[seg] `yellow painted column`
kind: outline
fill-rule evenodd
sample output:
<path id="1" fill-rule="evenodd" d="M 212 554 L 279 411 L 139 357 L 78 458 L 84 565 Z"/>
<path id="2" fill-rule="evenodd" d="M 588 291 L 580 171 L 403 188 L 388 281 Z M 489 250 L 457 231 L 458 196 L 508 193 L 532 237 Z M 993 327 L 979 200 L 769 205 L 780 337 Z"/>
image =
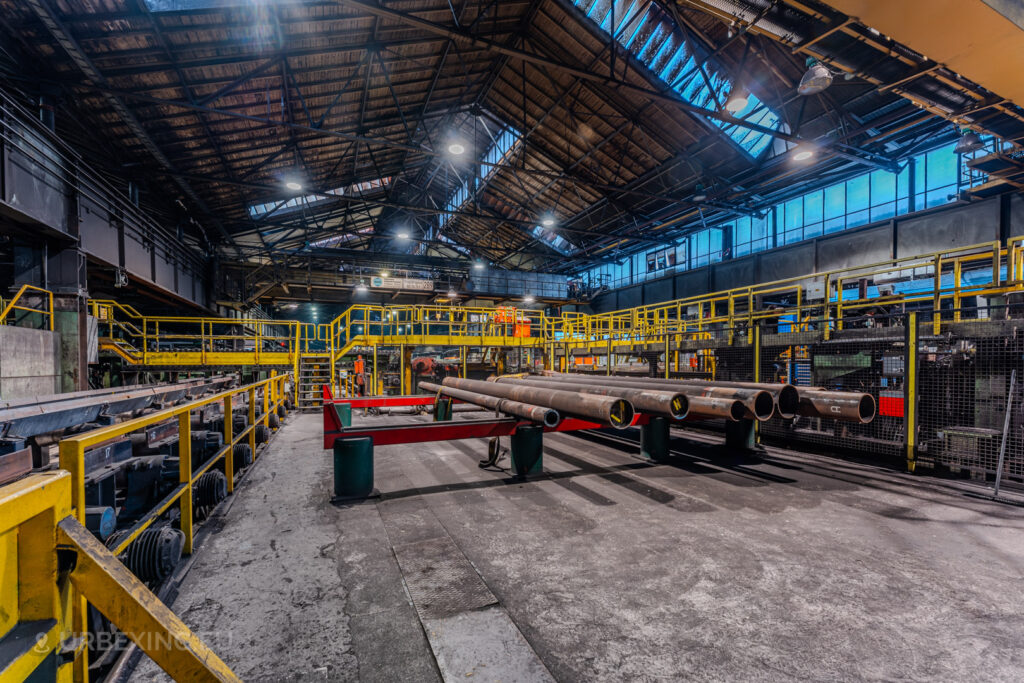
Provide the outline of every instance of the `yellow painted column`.
<path id="1" fill-rule="evenodd" d="M 917 313 L 910 313 L 908 316 L 906 338 L 905 371 L 906 386 L 904 391 L 905 399 L 905 415 L 906 429 L 905 433 L 907 470 L 911 473 L 915 471 L 916 461 L 917 392 L 918 346 L 918 332 Z"/>
<path id="2" fill-rule="evenodd" d="M 248 392 L 248 422 L 250 429 L 248 435 L 248 439 L 253 460 L 255 462 L 256 454 L 255 419 L 256 399 L 256 393 L 255 388 L 250 388 Z"/>
<path id="3" fill-rule="evenodd" d="M 224 442 L 228 449 L 225 456 L 225 471 L 227 483 L 227 490 L 229 494 L 233 491 L 234 485 L 233 447 L 231 443 L 233 440 L 233 424 L 232 395 L 224 397 L 223 408 L 224 419 L 223 424 L 223 434 Z"/>
<path id="4" fill-rule="evenodd" d="M 186 486 L 179 500 L 180 514 L 180 527 L 185 536 L 183 554 L 191 554 L 193 550 L 193 510 L 191 438 L 190 411 L 186 411 L 178 415 L 179 431 L 179 482 Z"/>

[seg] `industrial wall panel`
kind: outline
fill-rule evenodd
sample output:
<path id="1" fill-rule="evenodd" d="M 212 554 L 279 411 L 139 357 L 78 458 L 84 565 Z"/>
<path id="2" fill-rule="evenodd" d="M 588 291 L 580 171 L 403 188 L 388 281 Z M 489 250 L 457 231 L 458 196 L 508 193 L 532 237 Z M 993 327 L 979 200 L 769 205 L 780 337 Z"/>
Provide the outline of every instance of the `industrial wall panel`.
<path id="1" fill-rule="evenodd" d="M 1019 194 L 1015 194 L 1010 197 L 1010 236 L 1024 235 L 1024 195 Z"/>
<path id="2" fill-rule="evenodd" d="M 903 257 L 936 252 L 995 240 L 999 238 L 999 198 L 995 198 L 979 203 L 938 212 L 929 215 L 906 219 L 899 222 L 896 247 L 898 256 Z"/>
<path id="3" fill-rule="evenodd" d="M 747 286 L 755 283 L 756 273 L 756 256 L 748 256 L 742 258 L 717 264 L 713 269 L 713 289 L 717 291 Z"/>
<path id="4" fill-rule="evenodd" d="M 133 275 L 152 282 L 152 267 L 151 258 L 149 250 L 140 243 L 133 237 L 126 233 L 124 241 L 125 260 L 124 267 Z"/>
<path id="5" fill-rule="evenodd" d="M 80 232 L 82 249 L 93 256 L 115 266 L 119 265 L 118 231 L 110 222 L 108 212 L 90 199 L 81 196 L 80 201 Z"/>
<path id="6" fill-rule="evenodd" d="M 675 290 L 677 298 L 687 298 L 704 294 L 709 292 L 707 266 L 696 270 L 679 274 L 675 278 Z"/>
<path id="7" fill-rule="evenodd" d="M 655 304 L 674 299 L 672 279 L 666 278 L 657 280 L 644 284 L 643 289 L 643 304 Z"/>
<path id="8" fill-rule="evenodd" d="M 65 192 L 65 186 L 59 175 L 59 169 L 48 161 L 40 163 L 11 146 L 5 146 L 3 182 L 4 188 L 3 198 L 4 202 L 26 215 L 56 230 L 67 232 L 68 197 Z"/>
<path id="9" fill-rule="evenodd" d="M 173 257 L 165 254 L 161 250 L 156 254 L 155 265 L 155 283 L 171 291 L 175 291 L 175 273 L 176 265 L 173 261 Z"/>
<path id="10" fill-rule="evenodd" d="M 620 290 L 618 298 L 618 308 L 627 308 L 639 306 L 643 304 L 642 297 L 642 287 L 638 285 L 630 287 Z"/>
<path id="11" fill-rule="evenodd" d="M 816 247 L 814 242 L 805 242 L 775 251 L 764 252 L 761 256 L 760 272 L 758 282 L 768 282 L 802 276 L 815 270 L 815 255 Z"/>
<path id="12" fill-rule="evenodd" d="M 817 271 L 827 271 L 883 261 L 892 260 L 892 231 L 890 223 L 848 234 L 842 233 L 818 241 L 817 258 Z"/>

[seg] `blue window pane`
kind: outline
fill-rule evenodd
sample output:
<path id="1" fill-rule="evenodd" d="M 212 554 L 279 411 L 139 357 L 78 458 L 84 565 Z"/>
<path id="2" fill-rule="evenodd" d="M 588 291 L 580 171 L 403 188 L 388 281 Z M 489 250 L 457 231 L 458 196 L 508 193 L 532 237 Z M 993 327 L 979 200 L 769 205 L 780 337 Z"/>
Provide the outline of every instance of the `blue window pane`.
<path id="1" fill-rule="evenodd" d="M 847 228 L 851 228 L 866 224 L 870 221 L 869 209 L 865 209 L 860 211 L 850 213 L 847 217 Z"/>
<path id="2" fill-rule="evenodd" d="M 845 184 L 841 184 L 825 188 L 824 193 L 825 219 L 832 219 L 844 216 L 846 212 L 846 205 Z"/>
<path id="3" fill-rule="evenodd" d="M 887 203 L 872 207 L 870 214 L 871 214 L 871 221 L 883 220 L 892 217 L 896 215 L 896 202 L 889 202 Z"/>
<path id="4" fill-rule="evenodd" d="M 893 202 L 896 196 L 896 175 L 885 171 L 875 171 L 870 174 L 871 190 L 871 202 L 872 206 L 877 206 Z"/>
<path id="5" fill-rule="evenodd" d="M 869 208 L 870 192 L 869 178 L 866 174 L 847 181 L 847 211 L 851 213 Z"/>
<path id="6" fill-rule="evenodd" d="M 934 190 L 938 188 L 955 185 L 957 181 L 957 155 L 953 154 L 948 146 L 928 153 L 926 157 L 927 171 L 927 190 Z"/>
<path id="7" fill-rule="evenodd" d="M 814 222 L 804 226 L 803 233 L 805 239 L 810 239 L 819 236 L 823 234 L 823 224 L 820 222 Z"/>
<path id="8" fill-rule="evenodd" d="M 803 226 L 803 197 L 788 201 L 784 207 L 784 217 L 783 224 L 784 228 L 787 232 Z"/>
<path id="9" fill-rule="evenodd" d="M 823 191 L 818 191 L 804 196 L 804 219 L 807 224 L 817 223 L 823 221 Z"/>
<path id="10" fill-rule="evenodd" d="M 825 222 L 825 233 L 827 234 L 841 231 L 846 228 L 846 220 L 845 215 L 837 218 L 827 219 Z"/>

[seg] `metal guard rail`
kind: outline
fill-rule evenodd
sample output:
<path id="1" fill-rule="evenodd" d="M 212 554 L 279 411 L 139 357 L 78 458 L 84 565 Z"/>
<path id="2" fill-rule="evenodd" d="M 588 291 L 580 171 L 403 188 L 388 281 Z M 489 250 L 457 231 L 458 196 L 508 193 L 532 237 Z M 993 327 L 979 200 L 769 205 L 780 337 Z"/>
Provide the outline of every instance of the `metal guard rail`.
<path id="1" fill-rule="evenodd" d="M 17 322 L 10 323 L 9 318 L 16 319 L 16 315 L 11 315 L 13 311 L 20 311 L 28 313 L 35 313 L 44 316 L 47 321 L 47 329 L 53 331 L 55 326 L 53 300 L 53 293 L 46 289 L 25 284 L 18 291 L 11 300 L 3 304 L 1 300 L 2 310 L 0 314 L 0 325 L 7 324 L 17 324 Z M 41 308 L 34 308 L 21 303 L 22 299 L 34 295 L 44 297 L 45 307 Z"/>

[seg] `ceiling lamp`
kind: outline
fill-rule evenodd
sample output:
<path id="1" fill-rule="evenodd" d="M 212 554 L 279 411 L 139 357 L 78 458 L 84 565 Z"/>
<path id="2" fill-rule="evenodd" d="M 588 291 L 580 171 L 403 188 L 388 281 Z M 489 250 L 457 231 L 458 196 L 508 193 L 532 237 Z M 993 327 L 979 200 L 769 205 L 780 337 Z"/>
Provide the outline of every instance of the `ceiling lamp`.
<path id="1" fill-rule="evenodd" d="M 967 154 L 979 150 L 985 146 L 978 134 L 968 129 L 964 129 L 962 135 L 957 142 L 954 148 L 955 154 Z"/>
<path id="2" fill-rule="evenodd" d="M 285 185 L 287 189 L 294 191 L 301 191 L 303 188 L 302 184 L 296 181 L 288 181 Z"/>
<path id="3" fill-rule="evenodd" d="M 360 283 L 356 286 L 355 291 L 359 293 L 364 293 L 368 290 L 364 282 L 360 281 Z"/>
<path id="4" fill-rule="evenodd" d="M 808 160 L 815 156 L 816 151 L 812 146 L 804 143 L 795 148 L 793 154 L 793 160 L 799 162 Z"/>
<path id="5" fill-rule="evenodd" d="M 820 62 L 810 57 L 807 62 L 808 68 L 799 83 L 797 90 L 800 95 L 807 96 L 817 94 L 823 91 L 829 87 L 833 80 L 833 74 L 827 67 Z"/>
<path id="6" fill-rule="evenodd" d="M 454 299 L 458 297 L 458 293 L 457 292 L 454 288 L 450 288 L 447 293 L 447 297 L 450 299 Z"/>
<path id="7" fill-rule="evenodd" d="M 702 202 L 706 200 L 707 196 L 706 192 L 702 183 L 697 183 L 695 186 L 695 193 L 692 200 L 696 202 Z"/>
<path id="8" fill-rule="evenodd" d="M 725 110 L 731 114 L 735 114 L 743 110 L 748 106 L 750 94 L 746 88 L 740 87 L 734 87 L 724 105 Z"/>
<path id="9" fill-rule="evenodd" d="M 478 261 L 473 264 L 473 268 L 476 270 L 482 270 L 484 269 L 484 265 L 483 263 Z"/>
<path id="10" fill-rule="evenodd" d="M 409 239 L 409 233 L 404 231 L 403 231 L 397 234 L 398 239 L 405 240 Z"/>
<path id="11" fill-rule="evenodd" d="M 462 143 L 454 142 L 447 147 L 449 153 L 455 156 L 459 156 L 465 153 L 465 147 Z"/>
<path id="12" fill-rule="evenodd" d="M 534 296 L 528 294 L 524 297 L 523 301 L 526 303 L 533 303 L 535 300 Z"/>
<path id="13" fill-rule="evenodd" d="M 389 277 L 389 272 L 386 270 L 382 270 L 380 273 L 380 277 L 385 278 Z"/>

